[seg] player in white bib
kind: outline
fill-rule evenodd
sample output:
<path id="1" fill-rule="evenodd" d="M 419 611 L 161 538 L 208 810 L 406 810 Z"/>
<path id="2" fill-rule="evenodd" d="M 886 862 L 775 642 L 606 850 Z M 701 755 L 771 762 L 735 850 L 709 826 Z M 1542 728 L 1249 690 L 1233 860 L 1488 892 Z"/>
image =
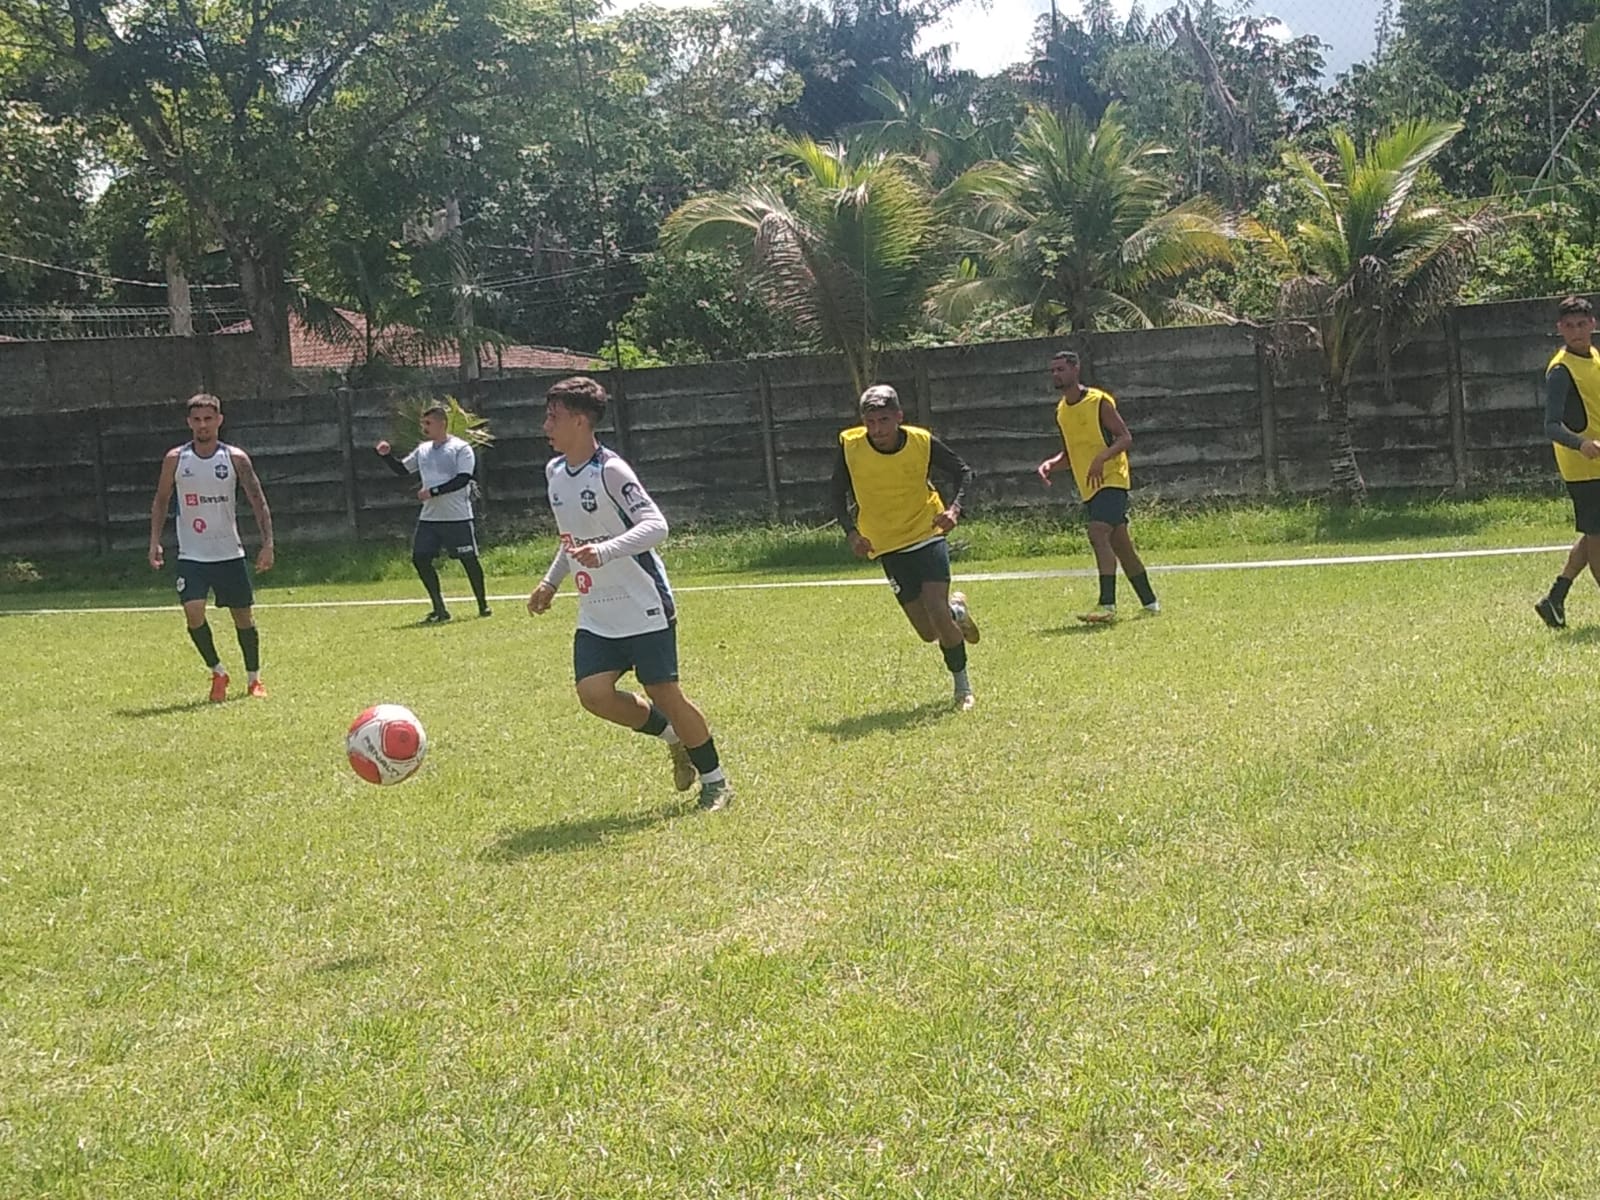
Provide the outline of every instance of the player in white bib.
<path id="1" fill-rule="evenodd" d="M 253 590 L 236 521 L 236 494 L 242 487 L 254 513 L 261 538 L 255 569 L 269 571 L 275 559 L 271 513 L 249 456 L 238 447 L 221 443 L 218 434 L 223 420 L 219 398 L 202 392 L 187 400 L 187 421 L 193 440 L 166 452 L 152 506 L 148 560 L 152 569 L 160 570 L 164 562 L 162 536 L 169 510 L 175 509 L 178 540 L 177 588 L 191 639 L 212 673 L 209 699 L 214 702 L 225 700 L 229 676 L 219 657 L 206 616 L 207 596 L 214 592 L 218 606 L 230 608 L 248 676 L 247 693 L 254 698 L 267 695 L 261 680 L 259 635 L 253 616 Z"/>
<path id="2" fill-rule="evenodd" d="M 450 620 L 434 561 L 441 552 L 459 560 L 474 592 L 480 618 L 490 616 L 482 567 L 478 556 L 471 491 L 476 468 L 475 452 L 466 441 L 448 433 L 448 411 L 437 403 L 425 409 L 420 419 L 424 440 L 402 460 L 394 456 L 387 440 L 376 442 L 375 450 L 398 476 L 418 475 L 422 484 L 416 495 L 422 504 L 413 538 L 413 564 L 430 597 L 432 609 L 423 624 L 437 624 Z"/>
<path id="3" fill-rule="evenodd" d="M 667 522 L 626 461 L 597 442 L 594 432 L 610 399 L 601 384 L 584 376 L 560 381 L 549 389 L 543 431 L 557 455 L 546 466 L 548 494 L 561 542 L 547 574 L 530 595 L 527 606 L 532 615 L 546 612 L 561 582 L 571 573 L 578 592 L 578 614 L 574 645 L 574 668 L 579 703 L 592 714 L 668 743 L 677 790 L 685 791 L 700 777 L 699 807 L 715 812 L 734 798 L 705 717 L 679 688 L 675 604 L 662 560 L 655 549 L 668 535 Z M 647 696 L 617 689 L 621 676 L 632 670 Z"/>

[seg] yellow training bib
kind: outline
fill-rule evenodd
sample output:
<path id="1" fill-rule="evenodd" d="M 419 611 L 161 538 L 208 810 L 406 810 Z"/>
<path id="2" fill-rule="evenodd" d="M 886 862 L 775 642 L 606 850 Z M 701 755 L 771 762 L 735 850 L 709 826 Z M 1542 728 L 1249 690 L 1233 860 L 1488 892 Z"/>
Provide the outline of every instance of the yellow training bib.
<path id="1" fill-rule="evenodd" d="M 1546 374 L 1558 366 L 1565 366 L 1572 376 L 1583 404 L 1587 420 L 1583 435 L 1588 438 L 1600 437 L 1600 351 L 1592 346 L 1587 357 L 1576 355 L 1563 346 L 1548 363 Z M 1600 479 L 1600 460 L 1589 460 L 1580 451 L 1552 442 L 1558 468 L 1563 479 L 1572 482 Z"/>
<path id="2" fill-rule="evenodd" d="M 1087 477 L 1091 461 L 1110 444 L 1101 421 L 1101 405 L 1115 408 L 1115 402 L 1110 394 L 1097 388 L 1086 388 L 1076 403 L 1070 403 L 1064 396 L 1057 405 L 1056 418 L 1082 500 L 1086 503 L 1099 488 L 1090 486 Z M 1101 487 L 1131 488 L 1129 462 L 1126 452 L 1121 452 L 1104 463 Z"/>
<path id="3" fill-rule="evenodd" d="M 944 510 L 944 504 L 929 480 L 932 436 L 926 429 L 909 425 L 900 426 L 906 440 L 899 450 L 887 454 L 872 447 L 864 425 L 841 432 L 840 439 L 858 508 L 858 530 L 872 545 L 873 559 L 929 539 L 939 534 L 932 521 Z"/>

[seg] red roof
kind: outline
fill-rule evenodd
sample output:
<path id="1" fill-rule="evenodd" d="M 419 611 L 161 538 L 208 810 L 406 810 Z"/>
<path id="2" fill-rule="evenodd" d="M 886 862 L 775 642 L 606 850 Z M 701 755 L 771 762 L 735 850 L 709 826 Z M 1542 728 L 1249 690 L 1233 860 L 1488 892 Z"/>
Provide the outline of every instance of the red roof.
<path id="1" fill-rule="evenodd" d="M 331 342 L 306 326 L 297 314 L 289 314 L 291 367 L 344 369 L 364 359 L 366 320 L 361 314 L 341 309 L 337 312 L 350 324 L 357 343 L 348 345 Z M 375 348 L 398 366 L 456 368 L 461 360 L 457 345 L 430 343 L 414 328 L 398 325 L 385 328 L 375 337 Z M 568 370 L 585 371 L 595 368 L 595 357 L 568 350 L 510 344 L 500 349 L 486 345 L 481 353 L 485 368 L 492 370 Z M 218 331 L 223 334 L 250 333 L 254 327 L 248 318 Z"/>

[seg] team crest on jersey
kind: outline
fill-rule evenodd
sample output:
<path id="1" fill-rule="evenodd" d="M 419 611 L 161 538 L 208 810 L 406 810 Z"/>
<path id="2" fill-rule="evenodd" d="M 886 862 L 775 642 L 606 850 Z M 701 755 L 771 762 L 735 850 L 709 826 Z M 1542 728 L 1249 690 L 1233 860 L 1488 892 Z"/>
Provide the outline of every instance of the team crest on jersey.
<path id="1" fill-rule="evenodd" d="M 581 491 L 579 496 L 580 504 L 584 511 L 591 514 L 597 511 L 598 506 L 596 493 L 590 489 L 586 488 Z"/>
<path id="2" fill-rule="evenodd" d="M 633 481 L 628 481 L 623 485 L 622 492 L 623 501 L 629 512 L 635 512 L 647 505 L 648 500 L 639 484 Z"/>
<path id="3" fill-rule="evenodd" d="M 220 480 L 226 480 L 229 475 L 229 469 L 227 463 L 217 463 L 214 469 L 216 477 Z"/>

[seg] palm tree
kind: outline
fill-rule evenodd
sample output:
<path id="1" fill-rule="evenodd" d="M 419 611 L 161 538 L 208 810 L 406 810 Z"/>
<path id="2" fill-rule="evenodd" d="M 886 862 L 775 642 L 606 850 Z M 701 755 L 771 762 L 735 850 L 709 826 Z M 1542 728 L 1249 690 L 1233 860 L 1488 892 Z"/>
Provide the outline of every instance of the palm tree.
<path id="1" fill-rule="evenodd" d="M 934 309 L 942 318 L 959 321 L 981 306 L 999 305 L 1008 313 L 1029 312 L 1035 328 L 1054 334 L 1063 324 L 1075 331 L 1093 331 L 1109 320 L 1121 326 L 1150 327 L 1186 316 L 1211 315 L 1176 298 L 1176 285 L 1190 272 L 1231 261 L 1237 230 L 1212 199 L 1203 196 L 1169 207 L 1170 183 L 1151 168 L 1167 148 L 1129 140 L 1119 106 L 1111 105 L 1095 128 L 1075 108 L 1063 119 L 1048 111 L 1032 109 L 1017 133 L 1011 161 L 983 163 L 966 172 L 941 195 L 941 205 L 957 223 L 967 252 L 954 276 L 935 288 Z"/>
<path id="2" fill-rule="evenodd" d="M 1332 135 L 1337 164 L 1324 176 L 1303 153 L 1287 152 L 1283 160 L 1308 188 L 1315 203 L 1315 217 L 1299 223 L 1293 244 L 1276 241 L 1276 252 L 1293 273 L 1281 290 L 1281 315 L 1312 319 L 1322 358 L 1322 389 L 1332 430 L 1330 464 L 1335 490 L 1358 502 L 1366 491 L 1353 446 L 1348 393 L 1352 372 L 1365 355 L 1375 355 L 1387 385 L 1392 354 L 1455 299 L 1469 272 L 1478 244 L 1502 222 L 1487 204 L 1464 216 L 1418 203 L 1412 192 L 1423 169 L 1462 128 L 1459 124 L 1410 120 L 1396 125 L 1360 155 L 1349 134 L 1337 129 Z"/>
<path id="3" fill-rule="evenodd" d="M 878 348 L 914 324 L 926 290 L 925 255 L 935 230 L 931 202 L 921 183 L 917 165 L 897 156 L 860 152 L 803 137 L 784 144 L 781 154 L 798 169 L 787 192 L 765 184 L 690 199 L 671 215 L 661 229 L 664 248 L 676 251 L 732 246 L 746 256 L 765 299 L 819 345 L 845 355 L 858 392 L 872 384 Z"/>

